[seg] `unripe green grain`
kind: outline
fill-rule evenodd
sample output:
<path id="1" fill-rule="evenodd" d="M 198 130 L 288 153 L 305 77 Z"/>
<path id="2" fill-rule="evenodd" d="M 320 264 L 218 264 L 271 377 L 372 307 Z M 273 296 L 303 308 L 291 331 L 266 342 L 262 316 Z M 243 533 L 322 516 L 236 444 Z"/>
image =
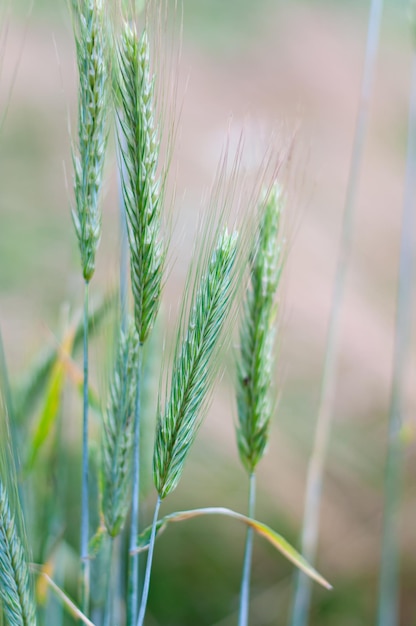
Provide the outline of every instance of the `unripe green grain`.
<path id="1" fill-rule="evenodd" d="M 11 513 L 7 494 L 2 481 L 0 479 L 0 599 L 6 621 L 9 626 L 36 626 L 36 614 L 35 607 L 31 592 L 28 566 L 26 560 L 24 550 L 18 534 L 14 518 Z"/>
<path id="2" fill-rule="evenodd" d="M 282 271 L 283 253 L 280 237 L 280 228 L 283 199 L 278 187 L 274 187 L 265 204 L 258 235 L 251 254 L 250 267 L 250 285 L 244 305 L 244 310 L 240 333 L 240 357 L 238 363 L 238 376 L 237 397 L 238 415 L 237 438 L 240 457 L 250 475 L 262 457 L 267 444 L 272 408 L 270 393 L 273 370 L 273 351 L 275 335 L 275 320 L 277 307 L 275 297 Z"/>
<path id="3" fill-rule="evenodd" d="M 220 237 L 205 269 L 197 278 L 198 283 L 194 288 L 187 329 L 183 339 L 179 332 L 175 354 L 170 394 L 163 413 L 158 419 L 153 463 L 155 485 L 161 499 L 165 498 L 177 485 L 181 475 L 186 457 L 195 438 L 212 381 L 215 364 L 213 356 L 231 304 L 235 275 L 233 268 L 236 260 L 237 252 L 237 232 L 230 234 L 225 231 Z"/>
<path id="4" fill-rule="evenodd" d="M 95 258 L 101 234 L 101 215 L 98 206 L 103 174 L 104 160 L 107 138 L 107 113 L 108 107 L 107 84 L 108 77 L 105 54 L 105 35 L 103 11 L 101 0 L 73 0 L 74 26 L 79 77 L 78 126 L 78 145 L 73 150 L 75 204 L 72 215 L 80 249 L 83 277 L 87 283 L 92 278 L 95 268 Z"/>
<path id="5" fill-rule="evenodd" d="M 154 87 L 154 79 L 150 73 L 149 43 L 146 31 L 139 38 L 134 28 L 126 23 L 120 38 L 117 57 L 118 63 L 117 84 L 119 142 L 122 164 L 123 177 L 122 186 L 126 212 L 131 261 L 131 277 L 134 300 L 134 311 L 136 327 L 141 343 L 145 342 L 153 326 L 159 308 L 165 252 L 159 237 L 161 217 L 162 191 L 163 186 L 157 175 L 157 167 L 159 152 L 159 139 L 153 111 Z"/>
<path id="6" fill-rule="evenodd" d="M 109 405 L 104 421 L 102 444 L 103 484 L 103 515 L 108 534 L 113 537 L 117 536 L 123 527 L 130 507 L 132 480 L 132 468 L 133 434 L 137 372 L 139 353 L 139 345 L 138 336 L 132 323 L 126 333 L 121 332 L 117 359 L 110 391 Z"/>

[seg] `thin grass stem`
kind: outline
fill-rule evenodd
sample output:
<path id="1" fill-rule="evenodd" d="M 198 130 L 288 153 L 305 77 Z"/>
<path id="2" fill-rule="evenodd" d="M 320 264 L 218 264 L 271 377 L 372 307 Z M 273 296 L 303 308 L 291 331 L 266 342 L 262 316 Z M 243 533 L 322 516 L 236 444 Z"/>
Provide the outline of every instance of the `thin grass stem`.
<path id="1" fill-rule="evenodd" d="M 110 546 L 108 560 L 107 590 L 106 596 L 104 617 L 103 622 L 103 626 L 110 626 L 113 622 L 112 618 L 113 606 L 114 585 L 113 582 L 114 578 L 113 573 L 113 566 L 114 542 L 114 538 L 110 536 Z"/>
<path id="2" fill-rule="evenodd" d="M 62 590 L 50 577 L 49 575 L 38 566 L 32 563 L 31 568 L 38 573 L 38 575 L 44 579 L 48 584 L 48 585 L 60 600 L 71 615 L 79 620 L 80 623 L 84 623 L 88 626 L 95 626 L 95 624 L 86 616 L 79 609 L 76 605 Z"/>
<path id="3" fill-rule="evenodd" d="M 416 49 L 413 54 L 411 85 L 408 122 L 408 138 L 400 254 L 396 317 L 395 343 L 388 438 L 388 445 L 385 476 L 385 495 L 380 580 L 379 585 L 378 616 L 377 626 L 394 626 L 399 623 L 398 593 L 399 581 L 399 532 L 398 523 L 401 494 L 402 450 L 401 432 L 403 421 L 403 388 L 407 361 L 409 354 L 411 323 L 411 296 L 415 218 L 414 214 L 416 197 L 415 183 L 416 179 Z"/>
<path id="4" fill-rule="evenodd" d="M 136 623 L 139 591 L 139 554 L 135 552 L 139 528 L 139 507 L 140 485 L 140 428 L 141 396 L 140 392 L 142 373 L 142 346 L 139 347 L 137 374 L 137 386 L 134 425 L 133 460 L 131 523 L 130 522 L 129 557 L 128 590 L 128 607 L 127 622 L 128 626 L 132 626 Z"/>
<path id="5" fill-rule="evenodd" d="M 239 626 L 247 626 L 249 614 L 250 590 L 251 569 L 253 546 L 254 532 L 252 527 L 249 527 L 246 534 L 245 552 L 244 557 L 242 579 L 241 584 L 240 599 L 239 620 L 238 622 Z M 256 477 L 254 472 L 250 474 L 249 487 L 248 517 L 253 519 L 255 515 L 256 489 Z"/>
<path id="6" fill-rule="evenodd" d="M 315 561 L 319 523 L 319 515 L 324 467 L 330 431 L 336 376 L 336 366 L 341 308 L 344 292 L 352 239 L 354 212 L 361 168 L 365 135 L 368 124 L 369 103 L 377 55 L 383 4 L 383 0 L 372 0 L 369 19 L 364 67 L 359 106 L 343 216 L 340 245 L 334 285 L 321 388 L 316 430 L 312 453 L 308 469 L 302 537 L 302 555 L 313 565 Z M 308 622 L 311 593 L 311 582 L 301 573 L 297 573 L 293 609 L 291 619 L 291 626 L 305 626 Z"/>
<path id="7" fill-rule="evenodd" d="M 152 565 L 157 524 L 161 502 L 161 497 L 158 496 L 155 508 L 150 539 L 149 547 L 146 566 L 143 589 L 139 613 L 137 622 L 137 626 L 143 626 L 147 606 L 148 596 L 150 585 L 150 580 Z"/>
<path id="8" fill-rule="evenodd" d="M 88 616 L 90 585 L 90 566 L 88 552 L 89 530 L 89 468 L 88 445 L 88 432 L 89 428 L 88 419 L 88 410 L 89 406 L 88 395 L 89 362 L 88 355 L 88 292 L 89 290 L 88 281 L 85 281 L 84 292 L 84 338 L 83 342 L 84 350 L 83 369 L 84 373 L 83 386 L 83 415 L 82 438 L 82 484 L 81 507 L 81 544 L 80 548 L 81 556 L 81 604 L 83 613 Z"/>
<path id="9" fill-rule="evenodd" d="M 259 224 L 253 240 L 249 259 L 250 267 L 250 279 L 243 305 L 243 313 L 240 328 L 240 352 L 237 364 L 237 398 L 238 420 L 236 433 L 240 458 L 248 473 L 249 479 L 249 496 L 248 515 L 253 519 L 255 512 L 256 484 L 255 469 L 265 452 L 273 409 L 271 398 L 276 328 L 276 316 L 278 312 L 277 290 L 280 282 L 283 265 L 283 243 L 281 237 L 281 222 L 284 200 L 279 186 L 275 182 L 259 207 Z M 240 593 L 239 626 L 247 626 L 249 619 L 250 587 L 252 553 L 253 547 L 253 530 L 250 526 L 247 531 Z"/>

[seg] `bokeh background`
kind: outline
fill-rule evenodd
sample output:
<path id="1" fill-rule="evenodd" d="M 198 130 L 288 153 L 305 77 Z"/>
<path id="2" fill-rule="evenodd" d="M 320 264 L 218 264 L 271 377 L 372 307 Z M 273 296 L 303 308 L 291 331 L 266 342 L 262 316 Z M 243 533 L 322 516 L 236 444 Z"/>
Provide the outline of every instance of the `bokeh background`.
<path id="1" fill-rule="evenodd" d="M 301 526 L 306 472 L 316 419 L 325 342 L 364 56 L 369 1 L 339 0 L 183 0 L 183 46 L 179 72 L 180 124 L 174 160 L 178 237 L 172 236 L 172 267 L 166 291 L 165 312 L 176 305 L 188 260 L 187 225 L 196 223 L 202 197 L 212 182 L 226 133 L 237 138 L 243 126 L 253 135 L 273 128 L 297 129 L 287 216 L 289 253 L 284 286 L 277 384 L 281 394 L 268 451 L 258 473 L 258 516 L 297 545 Z M 355 218 L 353 246 L 343 307 L 333 426 L 323 496 L 318 568 L 335 585 L 331 594 L 315 587 L 311 620 L 313 625 L 362 626 L 375 622 L 380 552 L 383 478 L 394 339 L 394 325 L 412 45 L 406 2 L 386 2 Z M 8 110 L 0 133 L 0 320 L 10 372 L 16 380 L 43 344 L 53 340 L 67 307 L 76 310 L 82 306 L 78 252 L 70 216 L 71 186 L 70 129 L 76 113 L 76 70 L 69 12 L 64 0 L 34 0 L 31 12 L 25 0 L 12 0 L 1 15 L 8 36 L 3 38 L 0 107 Z M 230 521 L 212 519 L 185 523 L 168 530 L 157 545 L 149 624 L 229 626 L 236 623 L 244 531 Z M 237 458 L 233 423 L 236 411 L 225 376 L 177 491 L 166 503 L 165 512 L 194 506 L 221 505 L 245 511 L 248 482 Z M 416 624 L 415 343 L 413 335 L 406 386 L 406 455 L 400 535 L 402 554 L 401 595 L 401 625 Z M 252 588 L 252 625 L 287 624 L 293 581 L 293 568 L 260 539 L 255 542 Z M 108 157 L 104 204 L 103 235 L 92 292 L 101 295 L 118 281 L 119 242 L 115 150 Z M 96 385 L 104 375 L 97 368 Z M 149 511 L 154 499 L 149 491 Z"/>

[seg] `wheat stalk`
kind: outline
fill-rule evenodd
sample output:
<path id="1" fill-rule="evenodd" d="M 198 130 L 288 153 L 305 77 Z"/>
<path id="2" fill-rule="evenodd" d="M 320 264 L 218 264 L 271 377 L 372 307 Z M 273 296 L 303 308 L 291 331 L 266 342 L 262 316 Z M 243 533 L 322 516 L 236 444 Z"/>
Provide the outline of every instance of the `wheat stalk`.
<path id="1" fill-rule="evenodd" d="M 148 36 L 145 30 L 139 38 L 134 25 L 124 24 L 117 48 L 116 92 L 118 123 L 118 142 L 121 161 L 121 185 L 127 221 L 127 228 L 130 252 L 130 264 L 131 280 L 134 303 L 134 317 L 140 345 L 144 344 L 153 328 L 160 304 L 165 251 L 160 240 L 161 212 L 163 186 L 157 176 L 157 168 L 159 153 L 159 138 L 154 116 L 154 78 L 151 73 Z M 138 582 L 138 555 L 133 553 L 138 533 L 140 470 L 139 454 L 140 446 L 140 395 L 141 357 L 137 372 L 137 393 L 134 423 L 133 466 L 133 484 L 130 543 L 129 596 L 127 621 L 130 626 L 135 623 L 137 610 Z"/>
<path id="2" fill-rule="evenodd" d="M 400 579 L 400 508 L 402 493 L 404 450 L 402 432 L 405 414 L 405 382 L 409 356 L 412 321 L 412 290 L 414 267 L 415 188 L 414 184 L 416 172 L 416 46 L 415 35 L 416 17 L 415 13 L 416 5 L 412 3 L 411 25 L 413 40 L 413 51 L 408 118 L 406 168 L 403 203 L 396 308 L 396 321 L 394 347 L 392 384 L 391 389 L 387 453 L 385 471 L 382 543 L 379 585 L 377 626 L 393 626 L 400 621 L 400 593 L 399 589 Z"/>
<path id="3" fill-rule="evenodd" d="M 320 507 L 324 469 L 330 434 L 336 381 L 336 367 L 339 339 L 341 308 L 344 295 L 349 257 L 352 243 L 354 213 L 362 164 L 365 134 L 368 126 L 369 104 L 376 62 L 383 6 L 383 0 L 371 0 L 364 66 L 359 105 L 343 215 L 343 220 L 336 272 L 333 288 L 331 307 L 321 384 L 319 406 L 312 452 L 308 467 L 301 543 L 303 556 L 313 565 L 315 561 L 318 539 Z M 308 626 L 312 584 L 302 573 L 297 573 L 290 626 Z"/>
<path id="4" fill-rule="evenodd" d="M 88 558 L 89 512 L 88 407 L 88 378 L 89 374 L 88 351 L 88 286 L 95 269 L 95 259 L 101 232 L 101 215 L 98 204 L 102 182 L 105 151 L 107 140 L 107 116 L 109 100 L 107 90 L 108 73 L 106 65 L 104 12 L 101 0 L 72 0 L 79 80 L 78 117 L 78 147 L 73 149 L 75 207 L 71 210 L 81 255 L 82 271 L 85 283 L 84 296 L 84 358 L 82 452 L 81 538 L 80 547 L 82 575 L 81 591 L 83 612 L 88 614 L 89 592 L 89 562 Z"/>
<path id="5" fill-rule="evenodd" d="M 206 409 L 217 361 L 214 357 L 235 292 L 236 281 L 235 263 L 237 255 L 238 236 L 236 232 L 229 234 L 226 229 L 219 237 L 215 247 L 210 256 L 202 260 L 195 274 L 193 287 L 187 294 L 190 298 L 190 307 L 187 325 L 185 327 L 185 310 L 189 299 L 184 297 L 175 351 L 170 392 L 163 414 L 159 410 L 153 460 L 154 480 L 158 495 L 153 520 L 142 597 L 137 626 L 142 626 L 145 618 L 158 516 L 161 501 L 177 486 L 187 457 Z"/>
<path id="6" fill-rule="evenodd" d="M 5 617 L 9 626 L 36 626 L 36 611 L 31 592 L 28 566 L 26 561 L 25 554 L 17 529 L 14 518 L 11 513 L 7 494 L 2 481 L 0 479 L 0 597 Z"/>
<path id="7" fill-rule="evenodd" d="M 237 404 L 238 410 L 237 441 L 240 458 L 249 475 L 249 499 L 248 514 L 252 519 L 255 515 L 256 483 L 255 470 L 266 449 L 272 412 L 271 390 L 274 360 L 274 350 L 277 306 L 276 295 L 281 276 L 283 264 L 283 246 L 280 233 L 283 197 L 276 183 L 261 206 L 262 212 L 258 231 L 254 241 L 250 257 L 250 284 L 244 303 L 243 317 L 240 330 L 240 357 L 237 363 Z M 246 539 L 240 597 L 239 626 L 246 626 L 248 622 L 249 596 L 253 542 L 253 529 L 249 528 L 246 535 Z"/>

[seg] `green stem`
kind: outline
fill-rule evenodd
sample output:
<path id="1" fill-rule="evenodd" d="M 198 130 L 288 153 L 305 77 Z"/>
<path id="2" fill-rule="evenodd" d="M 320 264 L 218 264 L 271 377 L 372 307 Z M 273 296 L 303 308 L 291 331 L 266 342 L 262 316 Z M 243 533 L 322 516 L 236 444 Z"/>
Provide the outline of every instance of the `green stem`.
<path id="1" fill-rule="evenodd" d="M 368 120 L 369 103 L 377 55 L 383 0 L 372 0 L 369 19 L 364 68 L 360 99 L 344 209 L 340 245 L 333 294 L 320 396 L 320 401 L 313 449 L 308 469 L 302 537 L 302 554 L 312 566 L 315 561 L 319 524 L 319 515 L 324 468 L 331 423 L 336 376 L 336 366 L 341 306 L 343 298 L 352 239 L 353 219 L 363 154 L 364 141 Z M 304 626 L 308 623 L 311 594 L 311 583 L 307 576 L 297 572 L 291 626 Z"/>
<path id="2" fill-rule="evenodd" d="M 83 391 L 83 416 L 82 439 L 82 484 L 81 507 L 81 544 L 80 548 L 81 556 L 81 604 L 84 615 L 88 616 L 89 612 L 90 572 L 90 567 L 88 551 L 89 531 L 89 470 L 88 447 L 88 375 L 89 371 L 88 366 L 88 283 L 86 280 L 84 291 L 84 368 Z"/>
<path id="3" fill-rule="evenodd" d="M 103 624 L 103 626 L 109 626 L 113 623 L 112 618 L 113 603 L 114 587 L 113 580 L 114 582 L 113 567 L 114 538 L 110 536 L 110 545 L 108 561 L 107 589 L 106 591 L 105 610 Z"/>
<path id="4" fill-rule="evenodd" d="M 413 56 L 411 87 L 408 122 L 408 139 L 400 253 L 396 319 L 395 343 L 388 440 L 385 482 L 385 496 L 380 579 L 377 626 L 394 626 L 398 624 L 399 548 L 398 541 L 398 524 L 401 484 L 402 456 L 402 445 L 401 440 L 403 387 L 407 359 L 409 355 L 412 301 L 411 296 L 414 236 L 414 221 L 416 166 L 416 49 Z"/>
<path id="5" fill-rule="evenodd" d="M 137 384 L 136 401 L 134 423 L 133 460 L 132 493 L 132 504 L 130 529 L 129 552 L 128 594 L 127 617 L 127 626 L 134 626 L 137 618 L 137 613 L 139 589 L 139 555 L 136 551 L 137 540 L 139 527 L 139 506 L 140 484 L 140 428 L 141 396 L 140 392 L 142 372 L 142 344 L 139 349 L 137 373 Z"/>
<path id="6" fill-rule="evenodd" d="M 247 626 L 249 613 L 250 589 L 251 568 L 253 547 L 253 539 L 254 533 L 253 528 L 249 527 L 246 534 L 245 552 L 244 557 L 242 579 L 241 584 L 240 599 L 239 620 L 238 622 L 239 626 Z M 249 485 L 249 494 L 248 517 L 255 519 L 256 481 L 255 474 L 254 472 L 250 474 Z"/>
<path id="7" fill-rule="evenodd" d="M 150 539 L 146 567 L 143 590 L 139 614 L 137 622 L 137 626 L 143 626 L 147 605 L 148 596 L 150 585 L 150 580 L 152 565 L 157 524 L 161 500 L 160 495 L 158 497 L 155 508 Z"/>

